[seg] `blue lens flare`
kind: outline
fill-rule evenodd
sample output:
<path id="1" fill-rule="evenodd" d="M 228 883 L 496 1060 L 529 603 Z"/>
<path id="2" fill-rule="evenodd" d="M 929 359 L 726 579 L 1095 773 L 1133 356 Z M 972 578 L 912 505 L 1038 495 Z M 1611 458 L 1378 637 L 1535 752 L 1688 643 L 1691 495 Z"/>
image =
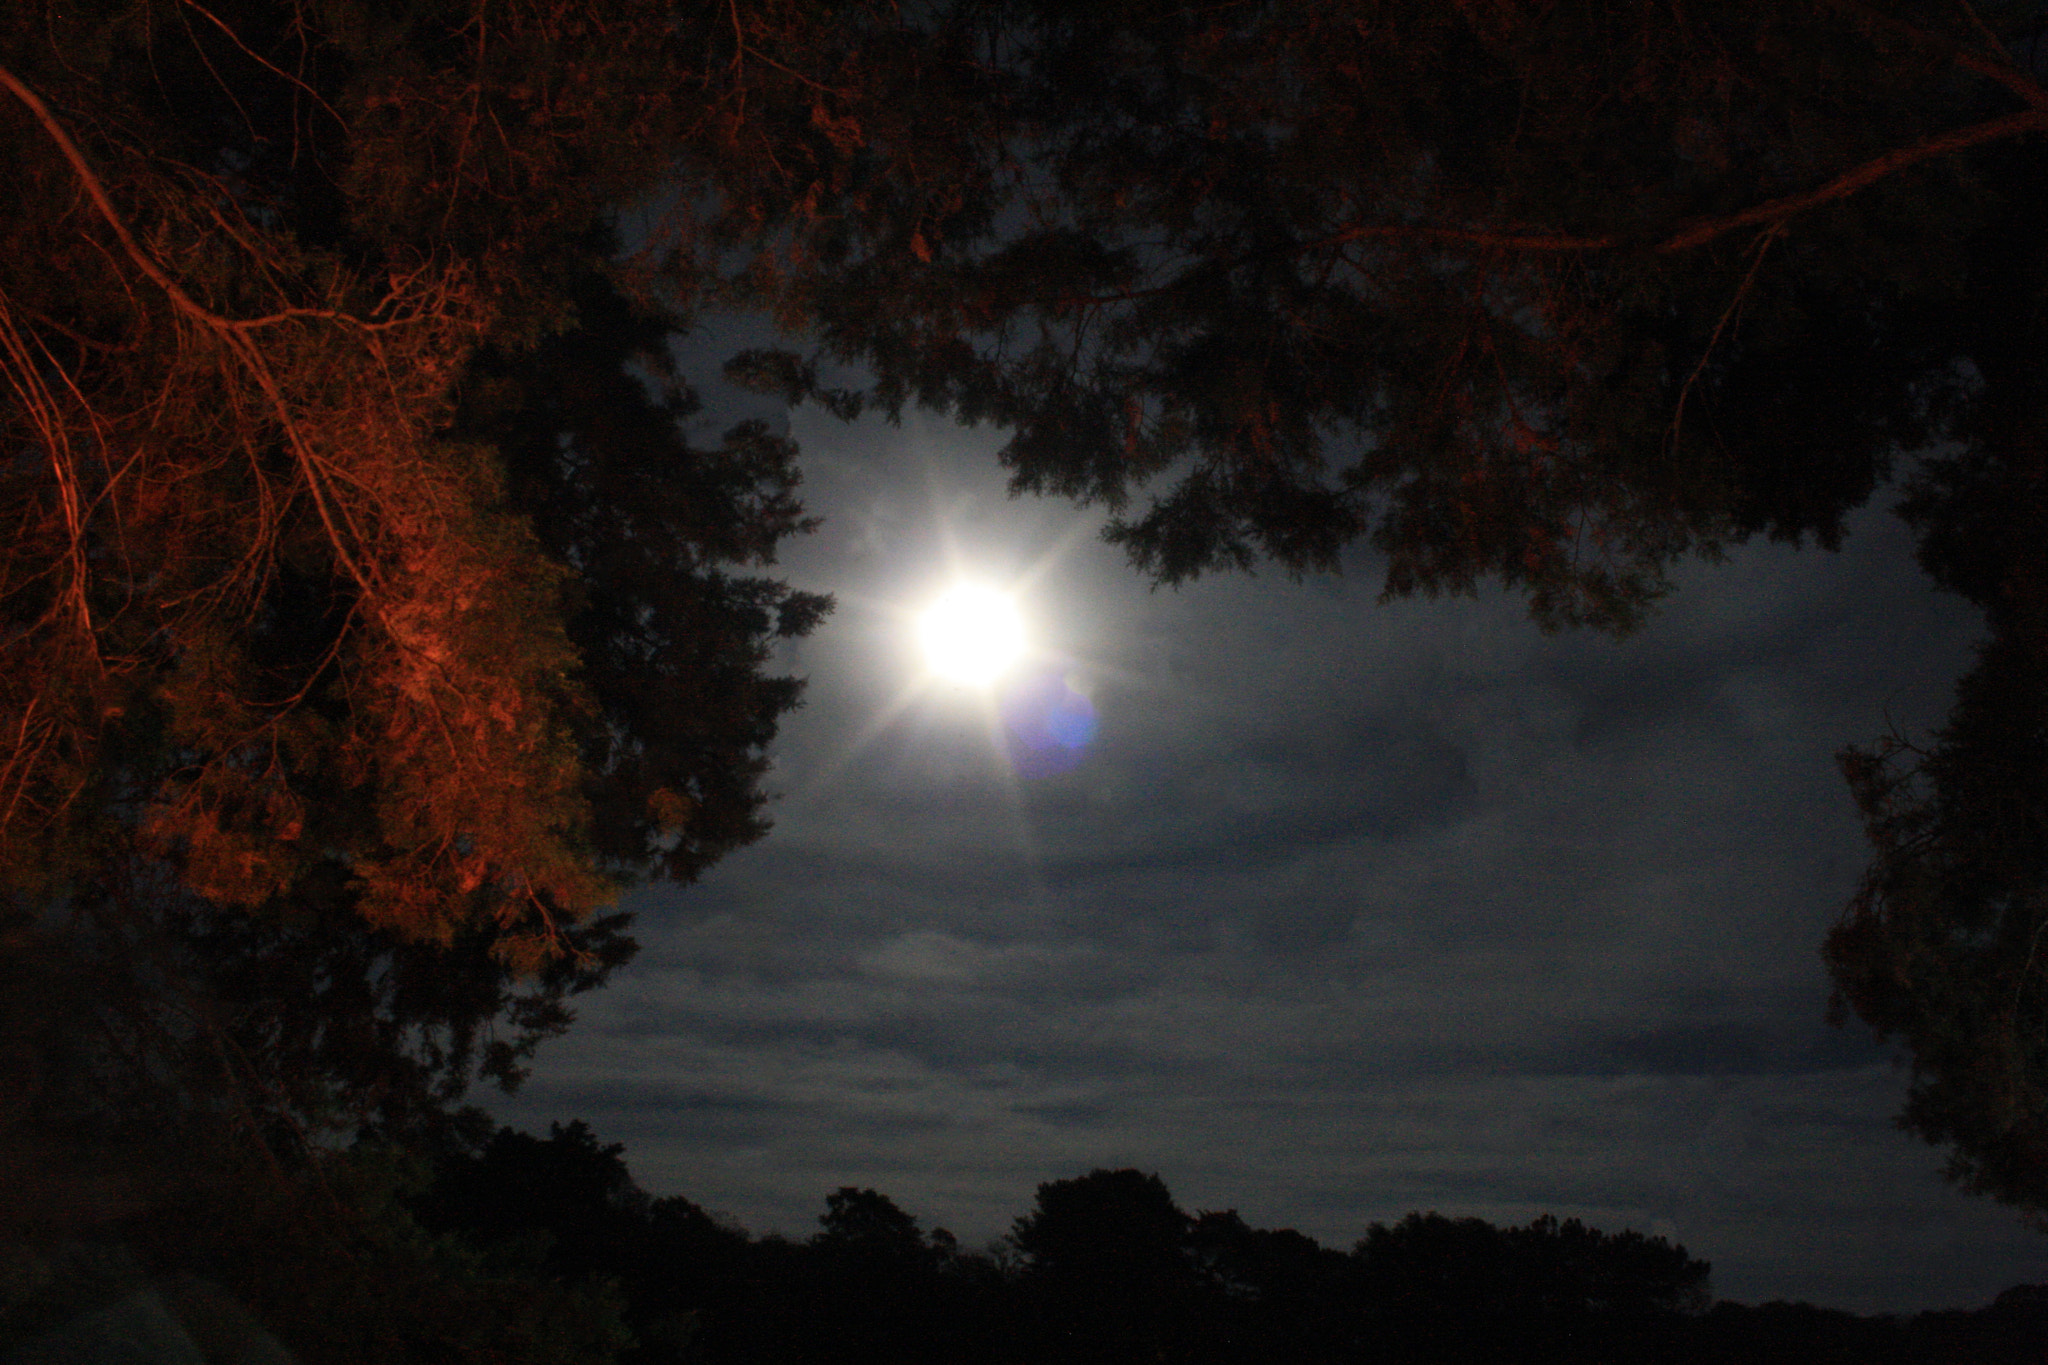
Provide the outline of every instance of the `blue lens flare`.
<path id="1" fill-rule="evenodd" d="M 1012 764 L 1020 776 L 1037 778 L 1068 772 L 1078 768 L 1097 732 L 1098 720 L 1087 679 L 1068 667 L 1037 670 L 1003 695 L 1002 712 Z"/>

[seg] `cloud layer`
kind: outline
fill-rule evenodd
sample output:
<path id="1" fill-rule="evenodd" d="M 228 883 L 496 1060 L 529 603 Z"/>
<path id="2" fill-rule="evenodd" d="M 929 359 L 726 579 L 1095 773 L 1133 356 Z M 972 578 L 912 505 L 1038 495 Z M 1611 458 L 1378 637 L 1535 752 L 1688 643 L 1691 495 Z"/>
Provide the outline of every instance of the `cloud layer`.
<path id="1" fill-rule="evenodd" d="M 829 521 L 786 567 L 800 585 L 839 593 L 841 610 L 787 662 L 810 679 L 809 702 L 777 743 L 777 830 L 694 887 L 638 895 L 643 958 L 596 998 L 501 1117 L 530 1125 L 581 1116 L 627 1152 L 643 1184 L 727 1211 L 754 1230 L 806 1235 L 831 1188 L 868 1184 L 973 1243 L 1003 1232 L 1040 1182 L 1111 1164 L 1158 1170 L 1186 1208 L 1236 1207 L 1255 1225 L 1296 1227 L 1338 1247 L 1413 1208 L 1521 1222 L 1543 1211 L 1673 1236 L 1715 1263 L 1718 1293 L 1890 1311 L 1981 1301 L 2014 1280 L 2048 1277 L 2037 1234 L 1940 1184 L 1940 1156 L 1890 1129 L 1905 1079 L 1860 1031 L 1829 1029 L 1818 942 L 1862 870 L 1862 839 L 1831 755 L 1888 727 L 1938 723 L 1976 630 L 1968 612 L 1927 592 L 1896 521 L 1869 509 L 1838 556 L 1762 544 L 1684 573 L 1678 594 L 1639 638 L 1545 637 L 1505 598 L 1378 605 L 1374 564 L 1310 583 L 1234 578 L 1152 593 L 1094 539 L 1086 512 L 1004 498 L 989 439 L 935 424 L 844 428 L 800 420 L 811 506 Z M 953 563 L 1023 580 L 1049 683 L 1085 696 L 1095 724 L 1061 764 L 1024 764 L 1000 717 L 961 689 L 917 688 L 905 612 Z"/>

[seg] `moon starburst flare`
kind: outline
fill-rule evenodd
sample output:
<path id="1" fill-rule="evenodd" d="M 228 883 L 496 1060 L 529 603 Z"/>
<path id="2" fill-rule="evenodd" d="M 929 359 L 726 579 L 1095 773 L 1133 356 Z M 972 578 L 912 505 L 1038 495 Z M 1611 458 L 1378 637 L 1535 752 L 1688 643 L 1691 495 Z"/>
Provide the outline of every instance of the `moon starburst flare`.
<path id="1" fill-rule="evenodd" d="M 983 585 L 961 584 L 946 591 L 920 615 L 918 634 L 927 665 L 934 675 L 954 683 L 986 687 L 1001 678 L 1026 652 L 1026 631 L 1015 602 L 1006 594 Z"/>

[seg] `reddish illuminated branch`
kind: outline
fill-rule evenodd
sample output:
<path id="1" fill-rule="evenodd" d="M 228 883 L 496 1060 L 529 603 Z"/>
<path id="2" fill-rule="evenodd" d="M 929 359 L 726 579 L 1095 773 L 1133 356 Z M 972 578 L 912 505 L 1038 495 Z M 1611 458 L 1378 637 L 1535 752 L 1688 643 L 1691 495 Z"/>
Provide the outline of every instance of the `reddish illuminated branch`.
<path id="1" fill-rule="evenodd" d="M 1811 190 L 1775 199 L 1733 214 L 1696 220 L 1663 239 L 1649 242 L 1619 234 L 1587 235 L 1457 227 L 1413 223 L 1359 224 L 1293 248 L 1296 254 L 1306 255 L 1360 241 L 1374 240 L 1462 245 L 1486 250 L 1539 254 L 1592 253 L 1644 247 L 1659 255 L 1685 251 L 1746 227 L 1779 226 L 1799 213 L 1846 197 L 1914 164 L 1986 143 L 2035 132 L 2048 132 L 2048 95 L 2028 83 L 2039 106 L 1929 137 L 1868 160 Z M 1067 308 L 1133 301 L 1167 292 L 1175 283 L 1061 298 L 1057 306 Z M 1248 254 L 1228 263 L 1234 267 L 1254 259 Z"/>
<path id="2" fill-rule="evenodd" d="M 377 596 L 374 578 L 355 560 L 337 523 L 322 486 L 317 457 L 308 446 L 266 362 L 245 331 L 274 317 L 241 324 L 216 314 L 196 300 L 138 244 L 79 147 L 39 96 L 4 67 L 0 67 L 0 82 L 28 108 L 70 164 L 79 181 L 134 265 L 163 291 L 178 311 L 217 336 L 247 369 L 280 422 L 307 481 L 309 492 L 338 559 L 358 585 L 375 600 Z"/>
<path id="3" fill-rule="evenodd" d="M 213 13 L 195 0 L 182 0 L 187 7 L 194 10 L 220 30 L 243 53 L 281 78 L 296 86 L 346 129 L 348 124 L 332 106 L 301 78 L 283 70 L 247 46 L 233 29 Z"/>
<path id="4" fill-rule="evenodd" d="M 1738 213 L 1698 220 L 1650 246 L 1658 254 L 1684 251 L 1741 228 L 1777 223 L 1816 206 L 1846 197 L 1913 164 L 1985 143 L 2033 132 L 2048 131 L 2048 99 L 2036 88 L 2040 106 L 1940 134 L 1878 156 L 1811 190 L 1765 202 Z M 1620 234 L 1591 236 L 1556 233 L 1525 233 L 1416 224 L 1354 225 L 1305 247 L 1312 251 L 1366 239 L 1430 241 L 1509 251 L 1540 253 L 1591 252 L 1619 249 L 1631 245 L 1633 240 Z"/>
<path id="5" fill-rule="evenodd" d="M 217 331 L 231 325 L 196 302 L 136 242 L 103 186 L 73 139 L 39 96 L 5 68 L 0 66 L 0 82 L 28 108 L 70 164 L 87 194 L 109 225 L 131 261 L 171 299 L 175 307 L 208 328 Z"/>
<path id="6" fill-rule="evenodd" d="M 1993 80 L 2005 86 L 2034 108 L 2048 112 L 2048 92 L 2010 61 L 1993 60 L 1964 50 L 1953 40 L 1940 37 L 1854 0 L 1826 0 L 1832 8 L 1884 29 L 1917 45 L 1940 53 L 1963 68 Z M 1972 23 L 1989 42 L 2002 49 L 2002 44 L 1970 7 L 1965 4 Z"/>
<path id="7" fill-rule="evenodd" d="M 1781 221 L 1818 205 L 1847 196 L 1912 164 L 1988 142 L 2032 132 L 2048 131 L 2048 106 L 2018 112 L 1932 137 L 1872 159 L 1813 190 L 1767 202 L 1739 213 L 1695 223 L 1656 245 L 1655 250 L 1664 254 L 1689 249 L 1732 230 Z"/>

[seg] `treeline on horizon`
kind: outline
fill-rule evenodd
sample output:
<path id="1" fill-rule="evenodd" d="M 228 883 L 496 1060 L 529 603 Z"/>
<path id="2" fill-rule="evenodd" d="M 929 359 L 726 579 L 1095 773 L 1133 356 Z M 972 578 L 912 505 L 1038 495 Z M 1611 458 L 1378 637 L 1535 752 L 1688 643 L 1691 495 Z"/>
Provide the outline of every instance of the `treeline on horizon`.
<path id="1" fill-rule="evenodd" d="M 1497 1359 L 1512 1339 L 1553 1324 L 1570 1334 L 1599 1319 L 1620 1330 L 1603 1334 L 1603 1353 L 1627 1342 L 1661 1343 L 1665 1325 L 1708 1309 L 1710 1266 L 1665 1241 L 1544 1218 L 1522 1229 L 1416 1213 L 1391 1227 L 1376 1224 L 1348 1255 L 1294 1231 L 1254 1229 L 1233 1211 L 1186 1213 L 1157 1174 L 1105 1169 L 1040 1185 L 1033 1205 L 987 1250 L 967 1249 L 942 1227 L 926 1230 L 884 1193 L 845 1185 L 827 1196 L 817 1232 L 805 1240 L 751 1234 L 683 1197 L 651 1199 L 632 1181 L 619 1146 L 601 1146 L 581 1122 L 540 1139 L 504 1128 L 478 1150 L 443 1155 L 435 1183 L 414 1205 L 425 1225 L 502 1246 L 542 1233 L 553 1274 L 606 1278 L 623 1290 L 630 1329 L 646 1346 L 628 1358 L 662 1360 L 680 1343 L 684 1360 L 1197 1361 L 1435 1358 L 1444 1319 L 1459 1320 L 1462 1351 Z M 1563 1337 L 1540 1352 L 1556 1360 Z"/>
<path id="2" fill-rule="evenodd" d="M 547 1138 L 499 1127 L 473 1109 L 427 1145 L 364 1141 L 242 1185 L 232 1201 L 198 1188 L 109 1222 L 95 1235 L 0 1238 L 0 1365 L 100 1359 L 334 1362 L 548 1362 L 552 1365 L 793 1365 L 886 1360 L 901 1365 L 1087 1365 L 1384 1362 L 1391 1365 L 1797 1362 L 1801 1365 L 2038 1364 L 2048 1336 L 2048 1285 L 2014 1286 L 1985 1309 L 1870 1318 L 1804 1304 L 1715 1302 L 1708 1263 L 1663 1239 L 1545 1216 L 1517 1228 L 1417 1211 L 1337 1251 L 1295 1230 L 1252 1228 L 1234 1210 L 1186 1212 L 1156 1174 L 1109 1168 L 1044 1183 L 1004 1238 L 972 1250 L 873 1189 L 843 1186 L 826 1196 L 817 1231 L 805 1238 L 755 1234 L 681 1196 L 653 1198 L 634 1181 L 620 1144 L 603 1145 L 583 1121 L 553 1125 Z"/>
<path id="3" fill-rule="evenodd" d="M 2038 1362 L 2048 1339 L 2048 1286 L 2015 1286 L 1987 1310 L 1869 1318 L 1801 1303 L 1746 1306 L 1713 1298 L 1710 1263 L 1663 1239 L 1545 1216 L 1518 1228 L 1424 1211 L 1371 1227 L 1345 1252 L 1291 1229 L 1252 1228 L 1234 1210 L 1185 1212 L 1157 1174 L 1110 1168 L 1039 1184 L 1032 1207 L 987 1249 L 971 1249 L 873 1189 L 843 1186 L 826 1196 L 817 1231 L 804 1239 L 749 1231 L 679 1195 L 653 1199 L 632 1179 L 621 1144 L 604 1144 L 578 1120 L 539 1138 L 507 1127 L 465 1150 L 445 1151 L 411 1209 L 425 1227 L 500 1248 L 523 1245 L 551 1278 L 613 1285 L 635 1343 L 618 1357 L 623 1362 L 1118 1362 L 1709 1362 Z"/>

